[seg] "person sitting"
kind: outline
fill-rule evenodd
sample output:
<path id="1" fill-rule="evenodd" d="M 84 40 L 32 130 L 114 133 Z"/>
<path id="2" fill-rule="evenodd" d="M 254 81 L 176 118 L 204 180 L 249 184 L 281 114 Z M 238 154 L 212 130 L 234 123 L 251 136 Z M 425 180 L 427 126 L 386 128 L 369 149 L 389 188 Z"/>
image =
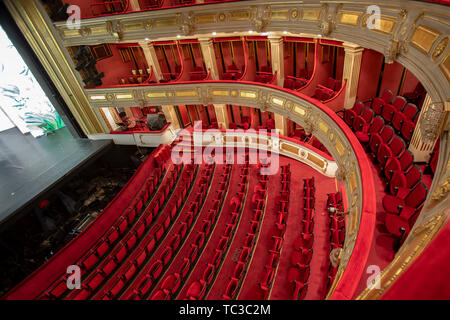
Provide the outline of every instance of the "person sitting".
<path id="1" fill-rule="evenodd" d="M 119 115 L 121 122 L 118 122 L 115 124 L 119 126 L 119 129 L 116 131 L 124 131 L 135 128 L 136 126 L 136 120 L 127 116 L 125 112 L 120 112 Z"/>
<path id="2" fill-rule="evenodd" d="M 147 117 L 146 122 L 147 126 L 150 131 L 158 131 L 162 130 L 167 123 L 166 119 L 163 113 L 161 112 L 156 112 L 158 113 L 148 114 Z"/>

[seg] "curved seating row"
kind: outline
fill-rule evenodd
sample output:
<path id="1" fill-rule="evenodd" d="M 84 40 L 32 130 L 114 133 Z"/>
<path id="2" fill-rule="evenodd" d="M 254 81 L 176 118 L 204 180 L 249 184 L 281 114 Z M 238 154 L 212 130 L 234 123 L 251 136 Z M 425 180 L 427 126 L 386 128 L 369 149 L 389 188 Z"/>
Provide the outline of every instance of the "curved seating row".
<path id="1" fill-rule="evenodd" d="M 329 222 L 330 237 L 328 242 L 329 246 L 329 254 L 333 250 L 337 248 L 342 248 L 344 243 L 345 237 L 345 221 L 344 216 L 339 214 L 334 211 L 330 210 L 330 208 L 334 208 L 341 212 L 345 211 L 344 210 L 342 196 L 340 192 L 328 194 L 327 207 Z M 327 293 L 333 283 L 337 272 L 337 267 L 333 266 L 328 258 L 328 271 L 326 287 L 326 291 Z"/>
<path id="2" fill-rule="evenodd" d="M 287 220 L 289 213 L 290 190 L 291 180 L 290 164 L 281 166 L 281 183 L 280 198 L 278 201 L 279 210 L 276 214 L 275 224 L 273 227 L 273 233 L 269 235 L 273 241 L 272 246 L 268 251 L 268 256 L 264 265 L 264 272 L 262 280 L 258 282 L 258 287 L 263 293 L 263 299 L 267 299 L 271 290 L 280 259 L 281 252 L 284 242 L 284 235 L 286 231 Z"/>
<path id="3" fill-rule="evenodd" d="M 313 231 L 314 227 L 315 199 L 315 179 L 313 178 L 303 179 L 303 191 L 304 195 L 303 200 L 303 208 L 302 231 L 297 237 L 294 243 L 294 250 L 291 255 L 291 266 L 288 272 L 288 280 L 291 285 L 291 289 L 293 293 L 292 298 L 294 300 L 303 300 L 307 293 L 309 285 L 308 282 L 310 274 L 310 263 L 312 259 L 313 251 L 314 235 Z"/>
<path id="4" fill-rule="evenodd" d="M 229 217 L 226 224 L 226 228 L 223 234 L 220 238 L 216 246 L 212 259 L 207 263 L 201 278 L 191 281 L 187 287 L 186 295 L 182 299 L 189 300 L 200 300 L 204 298 L 207 292 L 213 284 L 220 270 L 226 256 L 232 243 L 243 212 L 248 190 L 248 170 L 249 166 L 248 159 L 248 154 L 245 154 L 245 163 L 241 168 L 241 176 L 239 184 L 240 189 L 236 194 L 232 196 L 230 200 Z M 257 230 L 252 224 L 252 230 Z"/>
<path id="5" fill-rule="evenodd" d="M 93 271 L 83 277 L 83 282 L 81 290 L 75 290 L 64 299 L 86 300 L 85 299 L 95 298 L 97 292 L 106 287 L 116 277 L 129 277 L 131 272 L 141 264 L 145 258 L 160 241 L 164 233 L 164 228 L 170 224 L 170 220 L 165 213 L 167 205 L 174 195 L 174 191 L 178 185 L 180 178 L 184 183 L 186 178 L 192 180 L 195 174 L 193 167 L 189 165 L 185 168 L 180 165 L 175 165 L 169 174 L 169 178 L 166 180 L 164 185 L 156 195 L 152 204 L 148 206 L 135 225 L 128 231 L 126 235 L 113 249 L 108 256 L 103 259 L 96 267 Z"/>
<path id="6" fill-rule="evenodd" d="M 258 171 L 259 182 L 255 186 L 253 190 L 253 194 L 250 205 L 242 204 L 250 207 L 245 208 L 248 209 L 253 208 L 253 214 L 250 223 L 250 227 L 242 244 L 239 249 L 239 255 L 237 260 L 234 265 L 234 270 L 221 297 L 222 300 L 234 300 L 239 295 L 240 289 L 245 278 L 251 261 L 259 234 L 261 226 L 265 213 L 267 196 L 268 178 L 267 174 L 261 174 L 268 166 L 263 165 L 261 170 Z M 246 163 L 243 168 L 243 176 L 247 176 L 249 172 L 249 167 Z"/>
<path id="7" fill-rule="evenodd" d="M 128 275 L 123 274 L 111 279 L 109 286 L 103 290 L 103 295 L 98 298 L 105 299 L 121 298 L 130 299 L 130 295 L 136 298 L 144 297 L 149 294 L 163 272 L 169 265 L 181 246 L 184 242 L 197 219 L 214 172 L 214 166 L 205 165 L 201 170 L 200 177 L 190 181 L 184 181 L 182 189 L 176 191 L 177 195 L 170 204 L 169 209 L 165 211 L 166 218 L 160 227 L 165 231 L 160 235 L 161 242 L 153 246 L 152 250 L 138 267 L 137 261 L 130 261 L 128 264 L 132 270 Z M 179 200 L 181 194 L 183 200 Z M 194 200 L 189 202 L 189 199 Z"/>
<path id="8" fill-rule="evenodd" d="M 183 261 L 176 265 L 171 269 L 177 271 L 165 275 L 156 291 L 150 297 L 150 299 L 158 299 L 162 297 L 165 299 L 174 299 L 180 290 L 186 283 L 192 271 L 195 267 L 213 233 L 216 224 L 222 212 L 223 206 L 231 178 L 232 165 L 225 165 L 223 172 L 219 177 L 222 181 L 218 184 L 218 188 L 211 199 L 211 206 L 205 207 L 203 214 L 204 218 L 197 228 L 199 230 L 193 237 L 193 241 L 186 241 L 185 246 L 190 246 L 187 255 L 178 257 L 178 262 Z M 199 283 L 207 283 L 211 282 L 215 269 L 215 264 L 207 263 L 201 278 L 198 279 Z M 199 252 L 194 255 L 193 252 Z"/>

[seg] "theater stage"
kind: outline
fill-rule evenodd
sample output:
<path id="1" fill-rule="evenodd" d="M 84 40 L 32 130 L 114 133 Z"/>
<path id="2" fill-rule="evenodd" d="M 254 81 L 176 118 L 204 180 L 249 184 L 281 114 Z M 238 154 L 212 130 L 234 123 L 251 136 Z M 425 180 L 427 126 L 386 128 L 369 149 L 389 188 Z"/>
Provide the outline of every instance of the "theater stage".
<path id="1" fill-rule="evenodd" d="M 30 135 L 23 135 L 16 127 L 0 133 L 0 226 L 5 222 L 19 216 L 20 212 L 59 183 L 68 176 L 74 173 L 91 161 L 103 154 L 113 146 L 112 140 L 100 140 L 74 139 L 67 128 L 60 129 L 49 135 L 35 138 Z"/>

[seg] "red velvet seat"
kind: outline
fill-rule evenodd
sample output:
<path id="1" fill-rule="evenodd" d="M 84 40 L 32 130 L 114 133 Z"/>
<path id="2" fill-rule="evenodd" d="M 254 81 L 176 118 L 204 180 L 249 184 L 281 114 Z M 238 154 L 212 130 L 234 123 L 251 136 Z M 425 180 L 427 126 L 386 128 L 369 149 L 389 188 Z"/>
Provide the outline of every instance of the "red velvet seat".
<path id="1" fill-rule="evenodd" d="M 385 104 L 385 103 L 382 99 L 378 98 L 374 98 L 371 104 L 371 107 L 375 114 L 381 116 L 383 108 Z"/>
<path id="2" fill-rule="evenodd" d="M 208 262 L 207 266 L 204 271 L 201 279 L 205 281 L 205 282 L 209 284 L 212 280 L 214 276 L 215 271 L 215 267 L 213 264 L 209 263 Z"/>
<path id="3" fill-rule="evenodd" d="M 403 172 L 399 171 L 394 172 L 390 181 L 390 193 L 403 199 L 415 185 L 422 180 L 423 175 L 421 169 L 417 165 L 413 165 L 405 174 Z"/>
<path id="4" fill-rule="evenodd" d="M 345 230 L 341 229 L 337 229 L 333 230 L 333 228 L 331 234 L 330 242 L 334 244 L 343 244 L 345 239 Z"/>
<path id="5" fill-rule="evenodd" d="M 406 172 L 411 166 L 413 162 L 413 157 L 412 153 L 408 150 L 404 150 L 406 151 L 402 153 L 400 157 L 396 158 L 397 157 L 390 158 L 387 162 L 385 166 L 384 173 L 387 179 L 390 180 L 392 176 L 392 175 L 395 171 L 399 171 Z"/>
<path id="6" fill-rule="evenodd" d="M 199 247 L 197 245 L 193 244 L 191 244 L 191 246 L 187 256 L 189 259 L 191 263 L 193 263 L 197 257 L 199 249 Z"/>
<path id="7" fill-rule="evenodd" d="M 237 289 L 238 285 L 238 279 L 234 278 L 231 278 L 228 283 L 224 294 L 222 295 L 222 299 L 225 300 L 229 300 L 233 299 Z"/>
<path id="8" fill-rule="evenodd" d="M 405 116 L 407 120 L 415 121 L 413 120 L 415 120 L 418 113 L 418 109 L 417 106 L 411 103 L 407 103 L 402 112 Z"/>
<path id="9" fill-rule="evenodd" d="M 369 145 L 372 152 L 376 155 L 378 151 L 378 149 L 382 144 L 386 144 L 390 142 L 394 135 L 394 130 L 391 126 L 387 125 L 386 125 L 381 129 L 380 133 L 372 133 L 370 136 Z"/>
<path id="10" fill-rule="evenodd" d="M 302 220 L 303 232 L 304 233 L 313 233 L 314 225 L 314 220 Z"/>
<path id="11" fill-rule="evenodd" d="M 357 101 L 351 109 L 344 109 L 343 112 L 343 118 L 349 127 L 352 127 L 353 125 L 353 121 L 355 117 L 361 114 L 364 108 L 363 104 L 361 102 Z"/>
<path id="12" fill-rule="evenodd" d="M 165 247 L 163 251 L 160 256 L 160 260 L 162 260 L 164 264 L 165 265 L 169 263 L 172 257 L 173 253 L 173 251 L 171 247 Z"/>
<path id="13" fill-rule="evenodd" d="M 336 230 L 336 229 L 340 229 L 344 228 L 345 224 L 345 221 L 342 216 L 338 217 L 331 217 L 330 220 L 330 228 Z"/>
<path id="14" fill-rule="evenodd" d="M 167 291 L 161 290 L 159 290 L 152 294 L 152 297 L 151 295 L 150 300 L 168 300 L 170 299 L 169 294 Z"/>
<path id="15" fill-rule="evenodd" d="M 294 281 L 293 284 L 294 288 L 293 289 L 293 295 L 292 299 L 295 300 L 303 300 L 305 297 L 307 292 L 308 286 L 308 284 L 304 284 L 303 282 L 298 281 Z"/>
<path id="16" fill-rule="evenodd" d="M 236 264 L 236 265 L 233 272 L 233 277 L 237 279 L 240 279 L 242 277 L 245 266 L 245 263 L 241 261 L 238 261 Z"/>
<path id="17" fill-rule="evenodd" d="M 301 233 L 296 239 L 294 243 L 294 249 L 296 250 L 300 250 L 300 248 L 311 248 L 314 242 L 314 235 L 309 233 Z"/>
<path id="18" fill-rule="evenodd" d="M 291 264 L 295 266 L 296 265 L 298 264 L 303 265 L 309 264 L 310 260 L 311 262 L 312 254 L 312 249 L 309 249 L 303 248 L 299 251 L 293 251 L 291 255 Z"/>
<path id="19" fill-rule="evenodd" d="M 420 181 L 404 198 L 396 197 L 398 196 L 387 195 L 383 198 L 382 203 L 385 210 L 390 213 L 401 214 L 403 210 L 407 208 L 411 208 L 415 209 L 419 207 L 425 200 L 428 190 L 424 183 Z"/>
<path id="20" fill-rule="evenodd" d="M 401 133 L 403 137 L 406 141 L 410 141 L 412 137 L 415 127 L 415 123 L 412 121 L 407 121 L 405 122 L 404 122 L 401 129 Z"/>
<path id="21" fill-rule="evenodd" d="M 243 247 L 239 256 L 238 262 L 239 261 L 246 263 L 247 262 L 250 255 L 250 248 L 248 247 Z"/>
<path id="22" fill-rule="evenodd" d="M 181 282 L 181 278 L 180 274 L 176 273 L 172 273 L 165 277 L 163 281 L 162 282 L 161 289 L 167 293 L 171 295 L 175 293 L 178 289 L 180 286 Z"/>
<path id="23" fill-rule="evenodd" d="M 139 295 L 143 296 L 147 294 L 151 288 L 153 284 L 153 279 L 150 275 L 146 275 L 143 279 L 139 284 L 137 291 Z"/>
<path id="24" fill-rule="evenodd" d="M 391 122 L 392 125 L 397 132 L 400 132 L 401 128 L 403 124 L 407 119 L 404 113 L 400 111 L 396 111 L 394 115 Z"/>
<path id="25" fill-rule="evenodd" d="M 288 282 L 299 281 L 303 282 L 304 283 L 308 281 L 310 274 L 310 270 L 309 266 L 301 264 L 298 264 L 298 266 L 294 266 L 289 268 L 287 275 Z"/>
<path id="26" fill-rule="evenodd" d="M 185 278 L 190 268 L 190 262 L 188 258 L 184 258 L 182 263 L 180 267 L 178 273 L 182 276 L 180 277 Z"/>
<path id="27" fill-rule="evenodd" d="M 156 260 L 151 266 L 151 267 L 148 273 L 153 279 L 157 279 L 161 273 L 163 269 L 163 262 L 160 260 Z"/>

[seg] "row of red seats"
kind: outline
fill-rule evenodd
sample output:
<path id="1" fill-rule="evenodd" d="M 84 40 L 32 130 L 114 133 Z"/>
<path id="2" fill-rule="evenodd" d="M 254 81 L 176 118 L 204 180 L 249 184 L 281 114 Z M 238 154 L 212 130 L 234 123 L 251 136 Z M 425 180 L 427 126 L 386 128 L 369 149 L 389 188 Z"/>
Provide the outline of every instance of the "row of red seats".
<path id="1" fill-rule="evenodd" d="M 261 171 L 257 171 L 261 181 L 254 187 L 254 192 L 251 203 L 254 208 L 254 213 L 252 218 L 251 218 L 249 231 L 246 236 L 244 242 L 240 248 L 240 253 L 235 265 L 233 273 L 229 280 L 224 292 L 221 296 L 221 300 L 231 300 L 235 299 L 246 273 L 256 244 L 255 240 L 258 236 L 265 210 L 266 199 L 268 184 L 267 185 L 268 175 L 261 175 Z M 244 171 L 243 176 L 247 176 L 249 172 L 248 164 L 244 166 Z"/>
<path id="2" fill-rule="evenodd" d="M 385 225 L 389 233 L 399 238 L 400 244 L 406 238 L 420 211 L 428 191 L 426 186 L 422 182 L 422 170 L 413 164 L 413 156 L 407 149 L 407 143 L 398 135 L 399 131 L 408 142 L 412 135 L 418 113 L 416 106 L 412 104 L 407 104 L 405 98 L 398 96 L 392 101 L 393 93 L 386 89 L 380 97 L 372 99 L 366 106 L 357 101 L 352 109 L 344 110 L 344 121 L 351 126 L 360 142 L 366 146 L 366 151 L 370 153 L 374 161 L 381 169 L 380 174 L 386 178 L 386 189 L 390 194 L 385 196 L 383 200 L 383 206 L 386 212 Z M 385 120 L 391 122 L 396 128 L 385 124 Z M 401 211 L 398 206 L 407 208 Z"/>
<path id="3" fill-rule="evenodd" d="M 314 224 L 315 196 L 315 180 L 313 176 L 312 178 L 303 179 L 303 187 L 304 199 L 302 226 L 302 232 L 297 237 L 294 243 L 294 250 L 291 255 L 291 263 L 292 265 L 288 271 L 288 280 L 292 285 L 293 296 L 292 299 L 297 300 L 303 300 L 307 294 L 309 283 L 308 282 L 310 274 L 310 263 L 312 258 L 313 250 L 314 236 L 313 232 Z"/>
<path id="4" fill-rule="evenodd" d="M 334 207 L 337 211 L 344 212 L 343 201 L 342 196 L 340 192 L 328 194 L 327 202 L 327 206 L 329 221 L 330 236 L 329 241 L 329 252 L 337 248 L 342 248 L 345 240 L 345 223 L 344 216 L 334 211 L 329 209 Z M 327 288 L 326 292 L 328 292 L 331 286 L 334 281 L 337 271 L 337 267 L 332 265 L 328 259 L 328 271 L 326 288 Z"/>
<path id="5" fill-rule="evenodd" d="M 234 234 L 237 228 L 239 218 L 244 208 L 244 201 L 246 197 L 248 186 L 248 176 L 245 176 L 245 172 L 248 172 L 249 165 L 247 161 L 241 169 L 243 176 L 241 173 L 241 180 L 239 183 L 241 189 L 231 198 L 230 203 L 231 204 L 229 220 L 226 224 L 226 228 L 216 247 L 214 256 L 207 266 L 203 274 L 207 273 L 210 277 L 194 280 L 188 287 L 187 292 L 184 298 L 186 300 L 199 300 L 203 299 L 206 292 L 212 285 L 218 271 L 231 245 Z M 257 230 L 257 223 L 253 223 L 251 227 L 250 233 L 255 233 Z M 248 160 L 248 154 L 245 154 L 246 160 Z M 231 171 L 226 176 L 231 176 Z M 210 271 L 206 272 L 209 267 Z"/>
<path id="6" fill-rule="evenodd" d="M 371 133 L 378 132 L 387 124 L 392 127 L 395 132 L 403 137 L 406 141 L 410 142 L 415 126 L 415 122 L 410 119 L 411 118 L 418 114 L 416 106 L 410 103 L 406 104 L 404 108 L 398 111 L 395 111 L 395 114 L 391 120 L 387 120 L 376 112 L 371 106 L 365 106 L 360 102 L 356 102 L 352 109 L 344 109 L 344 120 L 356 134 L 356 135 L 360 141 L 364 142 L 368 140 Z M 397 97 L 396 101 L 402 101 L 403 103 L 402 97 Z M 389 107 L 392 105 L 386 105 L 384 109 Z"/>
<path id="7" fill-rule="evenodd" d="M 276 269 L 278 265 L 282 247 L 284 242 L 284 236 L 286 229 L 286 225 L 289 212 L 290 191 L 291 175 L 290 164 L 281 166 L 281 185 L 280 198 L 278 202 L 279 210 L 277 213 L 277 218 L 274 226 L 273 227 L 273 231 L 270 235 L 273 241 L 272 245 L 268 251 L 268 257 L 264 266 L 265 271 L 262 280 L 258 284 L 259 289 L 263 292 L 263 299 L 267 299 L 271 288 L 272 287 Z M 260 166 L 268 166 L 263 164 Z"/>
<path id="8" fill-rule="evenodd" d="M 153 199 L 155 193 L 159 190 L 158 187 L 161 181 L 164 176 L 162 167 L 156 167 L 147 179 L 140 190 L 126 209 L 117 219 L 112 225 L 110 229 L 94 244 L 92 248 L 88 248 L 85 255 L 73 264 L 81 267 L 81 275 L 84 275 L 92 269 L 97 264 L 104 259 L 107 254 L 127 233 L 129 225 L 132 225 L 136 218 L 140 216 L 142 209 L 147 207 L 149 201 Z M 67 279 L 68 275 L 64 274 L 55 281 L 40 297 L 40 299 L 58 299 L 63 297 L 67 292 Z M 113 206 L 110 204 L 105 210 Z"/>
<path id="9" fill-rule="evenodd" d="M 257 82 L 266 83 L 270 83 L 273 79 L 274 75 L 272 71 L 272 67 L 269 65 L 265 66 L 260 67 L 260 71 L 256 71 L 255 81 Z"/>
<path id="10" fill-rule="evenodd" d="M 72 291 L 65 299 L 85 300 L 91 297 L 102 287 L 110 281 L 117 273 L 121 274 L 128 261 L 133 261 L 139 259 L 139 248 L 145 247 L 146 251 L 148 248 L 147 244 L 152 236 L 156 244 L 161 239 L 164 229 L 160 225 L 166 225 L 171 222 L 161 213 L 163 209 L 163 204 L 172 192 L 179 176 L 188 174 L 192 175 L 192 167 L 185 169 L 181 165 L 172 167 L 164 184 L 152 200 L 151 204 L 145 208 L 144 213 L 137 219 L 135 224 L 131 225 L 124 238 L 115 245 L 109 253 L 95 266 L 95 270 L 86 273 L 83 278 L 83 282 L 81 290 Z"/>
<path id="11" fill-rule="evenodd" d="M 214 166 L 206 165 L 202 171 L 198 182 L 200 187 L 194 195 L 194 199 L 187 208 L 187 213 L 179 217 L 168 214 L 172 223 L 164 227 L 166 236 L 155 250 L 141 266 L 133 271 L 129 278 L 124 279 L 124 275 L 120 276 L 110 289 L 106 289 L 103 299 L 109 299 L 120 296 L 126 299 L 145 299 L 152 291 L 164 271 L 171 263 L 174 257 L 188 236 L 190 231 L 200 212 L 206 196 L 206 191 L 211 183 L 214 170 Z M 193 259 L 198 255 L 199 246 L 205 241 L 204 234 L 197 237 L 197 247 L 192 246 L 191 250 L 188 255 Z M 182 221 L 173 233 L 169 234 L 168 231 L 172 229 L 170 225 L 179 220 Z M 174 201 L 173 206 L 177 208 L 176 211 L 182 211 L 185 207 L 185 201 L 181 202 L 180 206 Z M 127 282 L 126 280 L 131 281 L 125 292 L 122 292 Z M 208 227 L 205 223 L 205 232 Z M 186 194 L 186 199 L 190 195 Z"/>
<path id="12" fill-rule="evenodd" d="M 199 248 L 199 252 L 206 245 L 207 240 L 210 236 L 219 216 L 224 200 L 224 196 L 229 185 L 230 181 L 231 165 L 226 165 L 222 175 L 225 179 L 220 184 L 212 207 L 208 212 L 206 217 L 203 221 L 200 231 L 196 235 L 194 243 L 190 245 Z M 184 257 L 183 262 L 178 271 L 168 275 L 163 279 L 159 290 L 152 295 L 152 299 L 162 297 L 165 299 L 175 297 L 180 288 L 183 286 L 185 280 L 192 268 L 194 268 L 201 254 L 197 255 L 188 255 L 188 257 Z M 189 290 L 196 290 L 200 288 L 198 284 L 207 284 L 211 283 L 217 266 L 208 262 L 202 276 L 195 285 L 193 289 L 189 288 Z M 205 239 L 205 240 L 200 243 L 200 239 Z"/>

